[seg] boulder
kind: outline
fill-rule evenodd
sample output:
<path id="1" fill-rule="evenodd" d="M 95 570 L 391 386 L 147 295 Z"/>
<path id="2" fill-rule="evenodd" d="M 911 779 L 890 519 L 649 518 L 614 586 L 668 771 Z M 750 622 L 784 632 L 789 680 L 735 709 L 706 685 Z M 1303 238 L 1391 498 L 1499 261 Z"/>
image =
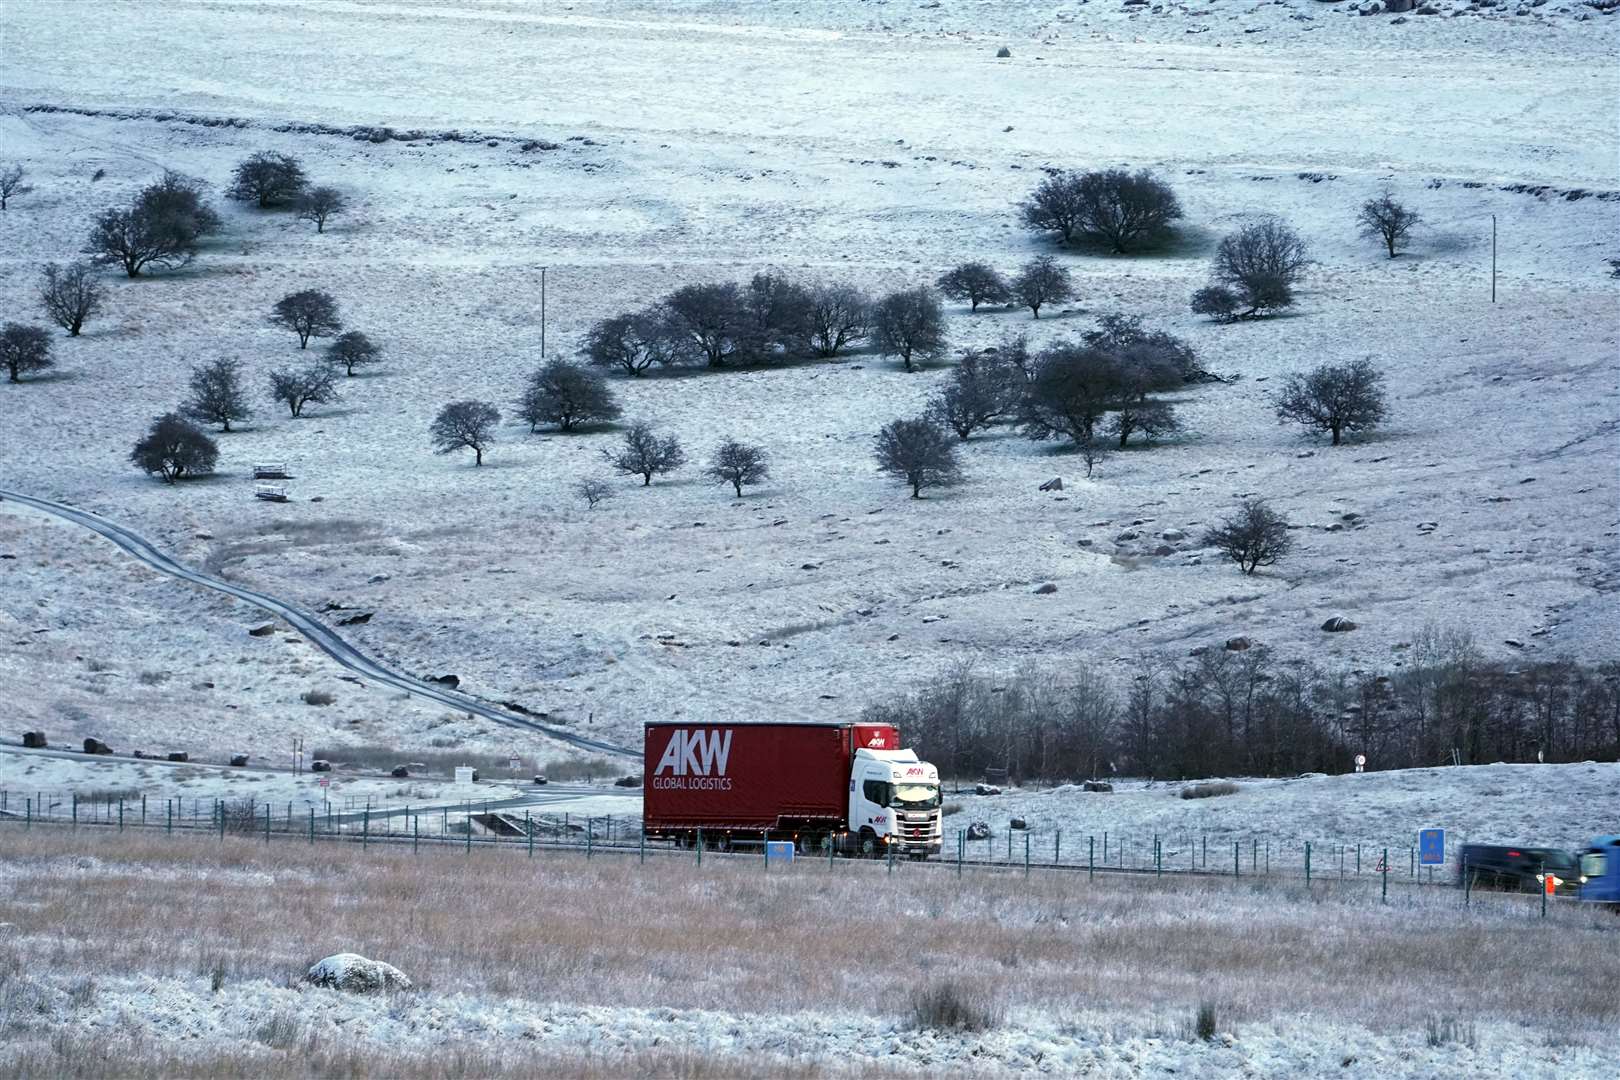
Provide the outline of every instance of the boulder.
<path id="1" fill-rule="evenodd" d="M 88 737 L 83 740 L 83 752 L 87 754 L 108 755 L 112 754 L 111 748 L 106 744 L 98 739 L 92 737 Z"/>
<path id="2" fill-rule="evenodd" d="M 1010 58 L 1012 54 L 1007 46 L 1003 46 L 997 49 L 996 58 Z"/>
<path id="3" fill-rule="evenodd" d="M 188 752 L 169 752 L 166 759 L 171 762 L 181 763 L 185 763 L 189 762 L 189 756 Z"/>
<path id="4" fill-rule="evenodd" d="M 1082 786 L 1082 790 L 1088 792 L 1107 793 L 1111 793 L 1113 790 L 1111 783 L 1092 780 L 1083 782 Z"/>
<path id="5" fill-rule="evenodd" d="M 968 826 L 965 834 L 967 840 L 982 840 L 989 839 L 991 835 L 991 831 L 987 823 L 980 821 L 975 821 Z"/>
<path id="6" fill-rule="evenodd" d="M 274 633 L 275 627 L 275 623 L 266 623 L 248 630 L 249 636 L 260 637 L 265 637 Z"/>
<path id="7" fill-rule="evenodd" d="M 1322 624 L 1321 629 L 1326 632 L 1345 632 L 1354 630 L 1358 628 L 1358 624 L 1342 616 L 1335 616 L 1328 619 Z"/>
<path id="8" fill-rule="evenodd" d="M 1033 592 L 1038 595 L 1049 595 L 1057 592 L 1058 588 L 1054 583 L 1046 582 L 1034 589 Z"/>
<path id="9" fill-rule="evenodd" d="M 427 677 L 425 681 L 454 689 L 458 688 L 461 681 L 457 675 L 451 674 Z"/>
<path id="10" fill-rule="evenodd" d="M 1414 0 L 1384 0 L 1383 5 L 1383 9 L 1390 13 L 1402 13 L 1410 11 L 1415 7 Z"/>
<path id="11" fill-rule="evenodd" d="M 1229 651 L 1245 651 L 1251 648 L 1252 642 L 1245 636 L 1237 636 L 1227 640 L 1225 644 L 1225 649 Z"/>
<path id="12" fill-rule="evenodd" d="M 1116 536 L 1115 541 L 1118 543 L 1125 543 L 1137 540 L 1140 534 L 1136 531 L 1132 529 L 1127 529 Z"/>
<path id="13" fill-rule="evenodd" d="M 1021 817 L 1012 817 L 1009 822 L 1009 828 L 1013 830 L 1027 830 L 1027 825 L 1026 820 Z"/>
<path id="14" fill-rule="evenodd" d="M 408 767 L 404 765 L 398 765 L 391 770 L 390 775 L 394 778 L 408 778 L 410 774 Z"/>
<path id="15" fill-rule="evenodd" d="M 245 767 L 248 762 L 249 755 L 243 754 L 238 754 L 231 757 L 229 763 L 233 767 Z"/>
<path id="16" fill-rule="evenodd" d="M 26 748 L 42 749 L 47 748 L 48 744 L 45 734 L 40 731 L 31 731 L 23 733 L 22 745 Z"/>
<path id="17" fill-rule="evenodd" d="M 1063 490 L 1063 483 L 1060 477 L 1055 477 L 1039 485 L 1039 490 L 1044 492 L 1049 491 L 1059 491 Z"/>
<path id="18" fill-rule="evenodd" d="M 307 971 L 306 980 L 314 985 L 347 992 L 362 993 L 409 989 L 412 984 L 409 978 L 392 965 L 351 953 L 341 953 L 321 959 Z"/>
<path id="19" fill-rule="evenodd" d="M 1162 531 L 1160 535 L 1161 539 L 1173 543 L 1182 541 L 1187 538 L 1186 532 L 1182 530 L 1173 528 Z"/>

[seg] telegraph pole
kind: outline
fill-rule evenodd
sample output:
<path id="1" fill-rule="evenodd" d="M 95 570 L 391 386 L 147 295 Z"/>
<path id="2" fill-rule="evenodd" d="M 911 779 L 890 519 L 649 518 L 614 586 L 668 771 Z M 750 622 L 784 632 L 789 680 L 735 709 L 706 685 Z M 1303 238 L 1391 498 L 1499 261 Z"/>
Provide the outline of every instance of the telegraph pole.
<path id="1" fill-rule="evenodd" d="M 297 736 L 292 737 L 292 749 L 293 763 L 295 775 L 302 773 L 302 768 L 304 741 L 303 737 Z"/>
<path id="2" fill-rule="evenodd" d="M 1491 303 L 1496 303 L 1497 254 L 1497 215 L 1492 212 L 1492 245 L 1491 252 L 1492 256 L 1491 277 Z"/>
<path id="3" fill-rule="evenodd" d="M 541 358 L 543 363 L 546 355 L 546 267 L 541 267 L 541 321 L 540 325 L 541 339 Z M 1493 216 L 1493 303 L 1494 301 L 1494 214 Z"/>

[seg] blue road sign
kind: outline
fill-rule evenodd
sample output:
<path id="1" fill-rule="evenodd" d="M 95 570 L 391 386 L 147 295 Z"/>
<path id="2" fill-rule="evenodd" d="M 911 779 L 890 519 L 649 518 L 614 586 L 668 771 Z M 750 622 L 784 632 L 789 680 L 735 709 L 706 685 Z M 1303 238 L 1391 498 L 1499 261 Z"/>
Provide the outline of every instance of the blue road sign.
<path id="1" fill-rule="evenodd" d="M 766 856 L 767 862 L 783 862 L 792 863 L 794 856 L 795 844 L 791 841 L 768 841 L 766 845 Z"/>
<path id="2" fill-rule="evenodd" d="M 1444 865 L 1444 829 L 1435 828 L 1420 830 L 1419 835 L 1419 861 L 1421 865 Z"/>

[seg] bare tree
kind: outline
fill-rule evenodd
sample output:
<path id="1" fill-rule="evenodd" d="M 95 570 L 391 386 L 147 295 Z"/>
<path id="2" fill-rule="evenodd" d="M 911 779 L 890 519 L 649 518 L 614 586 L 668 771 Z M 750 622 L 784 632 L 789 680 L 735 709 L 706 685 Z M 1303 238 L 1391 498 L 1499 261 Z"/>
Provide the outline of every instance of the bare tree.
<path id="1" fill-rule="evenodd" d="M 592 478 L 581 478 L 571 485 L 572 491 L 587 504 L 587 508 L 594 510 L 600 503 L 609 499 L 613 496 L 613 491 L 610 485 L 600 479 Z"/>
<path id="2" fill-rule="evenodd" d="M 1151 398 L 1139 390 L 1120 402 L 1109 423 L 1109 431 L 1117 435 L 1119 449 L 1124 450 L 1131 434 L 1139 433 L 1150 439 L 1170 436 L 1181 432 L 1182 426 L 1171 403 Z"/>
<path id="3" fill-rule="evenodd" d="M 466 400 L 445 404 L 429 427 L 436 454 L 449 454 L 461 449 L 472 449 L 475 453 L 475 466 L 481 466 L 483 453 L 495 440 L 495 432 L 500 420 L 500 412 L 489 403 L 476 400 Z"/>
<path id="4" fill-rule="evenodd" d="M 344 212 L 347 208 L 347 200 L 338 189 L 327 186 L 318 186 L 308 190 L 299 196 L 296 205 L 299 219 L 316 223 L 318 233 L 324 233 L 324 226 L 330 218 Z"/>
<path id="5" fill-rule="evenodd" d="M 906 371 L 914 370 L 913 361 L 931 360 L 947 350 L 947 342 L 944 316 L 937 295 L 926 286 L 890 293 L 877 303 L 873 313 L 872 333 L 881 354 L 900 356 Z"/>
<path id="6" fill-rule="evenodd" d="M 1012 291 L 1022 304 L 1032 310 L 1034 318 L 1038 319 L 1041 307 L 1048 303 L 1062 302 L 1075 295 L 1069 271 L 1058 265 L 1051 256 L 1042 255 L 1026 263 L 1012 283 Z"/>
<path id="7" fill-rule="evenodd" d="M 901 479 L 911 486 L 913 498 L 920 498 L 925 487 L 951 486 L 962 482 L 962 471 L 957 455 L 957 445 L 948 432 L 926 416 L 913 419 L 897 419 L 882 428 L 875 439 L 875 453 L 879 471 Z"/>
<path id="8" fill-rule="evenodd" d="M 1353 433 L 1374 428 L 1385 418 L 1387 412 L 1383 374 L 1364 358 L 1343 365 L 1323 364 L 1306 373 L 1291 373 L 1275 401 L 1279 421 L 1298 423 L 1307 427 L 1331 433 L 1332 445 L 1340 445 L 1342 433 Z"/>
<path id="9" fill-rule="evenodd" d="M 619 368 L 632 377 L 638 377 L 653 365 L 670 366 L 680 362 L 694 350 L 689 340 L 673 332 L 665 313 L 655 308 L 642 312 L 623 314 L 598 321 L 587 332 L 583 350 L 587 362 L 594 366 Z"/>
<path id="10" fill-rule="evenodd" d="M 744 320 L 740 289 L 733 283 L 682 286 L 670 294 L 663 303 L 663 309 L 671 327 L 684 336 L 704 357 L 709 367 L 725 367 L 738 349 L 738 339 Z"/>
<path id="11" fill-rule="evenodd" d="M 260 208 L 268 208 L 296 201 L 309 183 L 299 162 L 291 156 L 275 152 L 259 152 L 242 161 L 235 170 L 232 184 L 226 190 L 225 195 L 233 200 L 255 201 Z"/>
<path id="12" fill-rule="evenodd" d="M 1123 254 L 1132 248 L 1162 238 L 1175 220 L 1183 216 L 1179 201 L 1169 185 L 1146 169 L 1134 173 L 1120 169 L 1084 173 L 1075 185 L 1075 197 L 1079 210 L 1078 231 L 1109 243 L 1115 253 Z"/>
<path id="13" fill-rule="evenodd" d="M 63 267 L 53 262 L 43 267 L 40 294 L 41 301 L 51 320 L 68 332 L 70 336 L 79 336 L 84 323 L 87 319 L 101 310 L 105 292 L 88 263 L 79 262 Z"/>
<path id="14" fill-rule="evenodd" d="M 150 475 L 159 475 L 166 484 L 189 476 L 207 475 L 213 472 L 218 458 L 218 445 L 200 429 L 179 414 L 169 413 L 154 420 L 147 434 L 137 442 L 130 456 L 131 462 Z"/>
<path id="15" fill-rule="evenodd" d="M 544 364 L 532 374 L 518 403 L 518 416 L 535 430 L 543 423 L 554 424 L 562 431 L 575 431 L 582 424 L 618 419 L 622 411 L 601 374 L 593 370 L 555 358 Z"/>
<path id="16" fill-rule="evenodd" d="M 193 368 L 189 380 L 191 396 L 182 406 L 181 411 L 185 416 L 197 421 L 220 424 L 222 432 L 231 432 L 231 421 L 247 419 L 252 411 L 242 384 L 240 363 L 236 359 L 223 358 Z"/>
<path id="17" fill-rule="evenodd" d="M 989 427 L 992 423 L 1013 413 L 1019 404 L 1021 387 L 1020 382 L 1008 364 L 989 354 L 970 354 L 961 360 L 947 384 L 931 400 L 927 415 L 953 430 L 961 440 L 967 440 L 974 431 Z"/>
<path id="18" fill-rule="evenodd" d="M 1207 531 L 1202 539 L 1205 544 L 1216 548 L 1239 566 L 1242 573 L 1251 574 L 1260 566 L 1272 565 L 1289 552 L 1293 544 L 1287 521 L 1269 507 L 1264 499 L 1250 498 L 1241 502 L 1238 511 Z"/>
<path id="19" fill-rule="evenodd" d="M 27 172 L 20 163 L 14 163 L 8 166 L 0 167 L 0 211 L 7 210 L 8 199 L 31 193 L 34 187 L 23 183 Z"/>
<path id="20" fill-rule="evenodd" d="M 1308 260 L 1304 241 L 1285 223 L 1273 217 L 1246 226 L 1223 239 L 1218 246 L 1212 268 L 1215 281 L 1232 289 L 1240 303 L 1247 306 L 1243 318 L 1289 306 L 1293 303 L 1292 290 Z"/>
<path id="21" fill-rule="evenodd" d="M 867 335 L 871 323 L 873 303 L 870 297 L 857 287 L 846 284 L 815 285 L 810 292 L 810 305 L 808 315 L 810 346 L 817 355 L 826 358 L 836 357 L 843 349 Z"/>
<path id="22" fill-rule="evenodd" d="M 603 454 L 612 468 L 623 475 L 640 475 L 644 486 L 649 486 L 652 478 L 675 470 L 685 463 L 684 452 L 675 436 L 659 437 L 646 422 L 636 422 L 623 433 L 620 447 L 616 450 L 602 449 Z"/>
<path id="23" fill-rule="evenodd" d="M 778 357 L 789 357 L 803 350 L 811 335 L 811 298 L 808 290 L 780 274 L 760 273 L 754 275 L 747 288 L 741 291 L 741 319 L 737 337 L 739 353 L 745 362 L 757 365 L 767 363 Z"/>
<path id="24" fill-rule="evenodd" d="M 22 374 L 43 370 L 55 365 L 51 355 L 51 342 L 49 334 L 44 328 L 7 321 L 0 329 L 0 365 L 7 370 L 10 383 L 18 383 Z"/>
<path id="25" fill-rule="evenodd" d="M 339 400 L 335 385 L 335 374 L 330 367 L 316 363 L 301 369 L 281 369 L 270 372 L 269 377 L 273 399 L 286 404 L 293 418 L 300 417 L 306 405 L 311 403 L 324 404 Z"/>
<path id="26" fill-rule="evenodd" d="M 984 262 L 970 261 L 957 266 L 941 276 L 937 283 L 939 290 L 950 299 L 970 302 L 970 311 L 975 312 L 980 303 L 1004 304 L 1012 300 L 1011 286 L 999 272 Z"/>
<path id="27" fill-rule="evenodd" d="M 170 171 L 159 181 L 143 189 L 128 208 L 107 210 L 96 216 L 84 252 L 99 262 L 120 265 L 131 279 L 149 267 L 175 268 L 184 265 L 194 259 L 199 239 L 218 230 L 221 222 L 217 213 L 202 201 L 201 183 Z"/>
<path id="28" fill-rule="evenodd" d="M 1115 356 L 1106 349 L 1069 343 L 1057 343 L 1041 351 L 1033 363 L 1033 376 L 1027 383 L 1019 420 L 1027 437 L 1037 440 L 1061 437 L 1079 445 L 1092 438 L 1097 424 L 1106 413 L 1116 406 L 1123 387 L 1123 377 Z"/>
<path id="29" fill-rule="evenodd" d="M 293 331 L 298 337 L 301 349 L 306 348 L 310 337 L 329 337 L 341 331 L 342 326 L 336 301 L 327 292 L 311 289 L 289 294 L 275 304 L 269 320 L 273 324 Z"/>
<path id="30" fill-rule="evenodd" d="M 729 484 L 734 487 L 737 499 L 743 497 L 743 486 L 758 484 L 769 477 L 767 455 L 762 447 L 742 443 L 728 437 L 715 450 L 710 464 L 705 470 L 705 475 L 717 483 Z"/>
<path id="31" fill-rule="evenodd" d="M 1405 245 L 1413 228 L 1422 221 L 1419 214 L 1395 200 L 1390 190 L 1386 188 L 1378 198 L 1368 200 L 1361 207 L 1357 219 L 1362 234 L 1379 237 L 1386 247 L 1390 258 L 1395 258 L 1399 248 Z"/>
<path id="32" fill-rule="evenodd" d="M 382 350 L 361 331 L 348 331 L 338 336 L 328 348 L 327 355 L 330 362 L 344 365 L 348 377 L 354 377 L 356 367 L 372 364 L 380 360 Z"/>
<path id="33" fill-rule="evenodd" d="M 1080 174 L 1073 172 L 1060 172 L 1046 176 L 1027 200 L 1020 205 L 1020 218 L 1027 228 L 1042 231 L 1057 231 L 1060 235 L 1063 243 L 1068 244 L 1081 229 L 1084 205 L 1079 188 Z"/>
<path id="34" fill-rule="evenodd" d="M 1242 307 L 1239 297 L 1233 290 L 1223 285 L 1209 285 L 1196 291 L 1191 300 L 1191 310 L 1196 314 L 1207 314 L 1216 322 L 1231 322 L 1238 318 Z"/>
<path id="35" fill-rule="evenodd" d="M 1078 452 L 1086 468 L 1086 475 L 1088 479 L 1092 478 L 1095 468 L 1109 455 L 1109 449 L 1106 443 L 1092 435 L 1081 440 L 1077 445 Z"/>

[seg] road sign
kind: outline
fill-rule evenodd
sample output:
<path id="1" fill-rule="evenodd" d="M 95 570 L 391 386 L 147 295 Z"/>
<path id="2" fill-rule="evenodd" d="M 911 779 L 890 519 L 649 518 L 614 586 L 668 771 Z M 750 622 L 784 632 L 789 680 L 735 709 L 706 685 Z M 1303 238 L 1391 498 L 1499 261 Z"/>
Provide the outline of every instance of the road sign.
<path id="1" fill-rule="evenodd" d="M 1444 865 L 1444 829 L 1435 828 L 1420 830 L 1419 835 L 1419 858 L 1420 864 L 1425 866 Z"/>
<path id="2" fill-rule="evenodd" d="M 521 759 L 516 756 L 509 757 L 509 768 L 513 771 L 519 771 L 522 766 Z"/>
<path id="3" fill-rule="evenodd" d="M 1354 759 L 1355 769 L 1358 773 L 1363 772 L 1366 762 L 1366 758 L 1364 754 L 1357 754 Z"/>
<path id="4" fill-rule="evenodd" d="M 775 862 L 791 863 L 794 857 L 795 845 L 793 841 L 767 841 L 766 846 L 766 858 L 768 863 Z"/>
<path id="5" fill-rule="evenodd" d="M 318 786 L 324 789 L 330 787 L 330 777 L 322 775 L 318 781 Z"/>

